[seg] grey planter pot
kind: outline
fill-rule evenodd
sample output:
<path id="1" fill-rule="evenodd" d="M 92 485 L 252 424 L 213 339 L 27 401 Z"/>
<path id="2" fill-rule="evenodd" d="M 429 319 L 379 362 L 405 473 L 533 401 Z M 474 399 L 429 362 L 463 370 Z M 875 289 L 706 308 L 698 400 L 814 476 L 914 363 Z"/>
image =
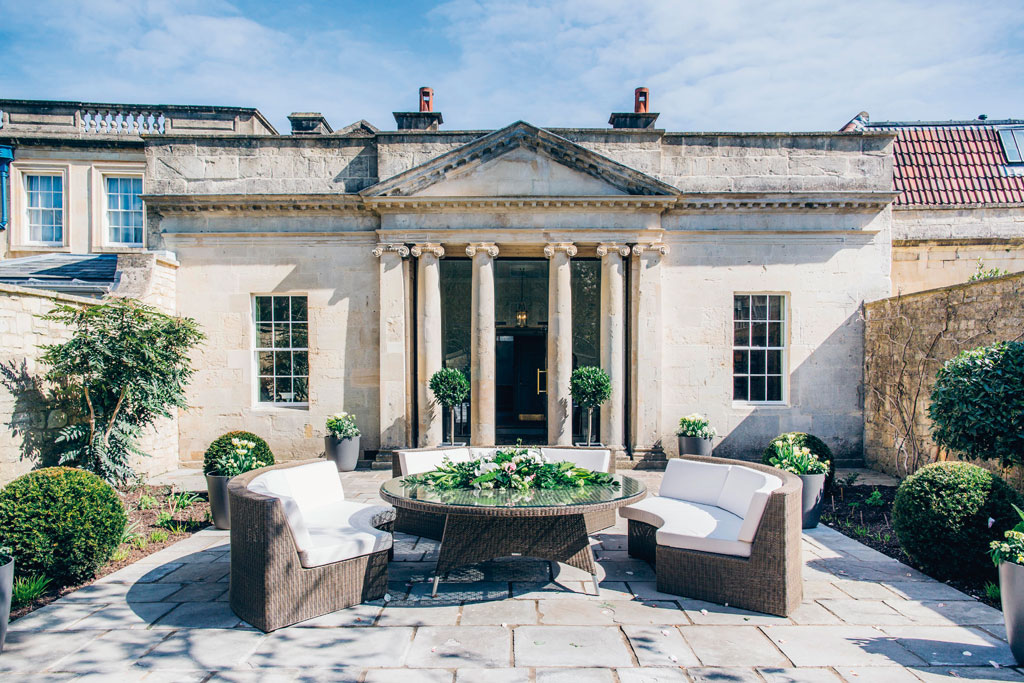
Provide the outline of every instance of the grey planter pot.
<path id="1" fill-rule="evenodd" d="M 692 456 L 711 457 L 713 450 L 713 440 L 695 437 L 678 436 L 678 444 L 680 457 Z"/>
<path id="2" fill-rule="evenodd" d="M 12 559 L 0 567 L 0 651 L 2 653 L 6 637 L 10 613 L 14 575 L 14 560 Z"/>
<path id="3" fill-rule="evenodd" d="M 1024 664 L 1024 566 L 1007 562 L 1001 562 L 998 569 L 1000 583 L 1001 603 L 1008 639 L 1013 656 L 1018 664 Z"/>
<path id="4" fill-rule="evenodd" d="M 354 471 L 357 465 L 360 451 L 360 436 L 353 437 L 339 438 L 329 435 L 325 439 L 325 457 L 335 463 L 338 471 Z"/>
<path id="5" fill-rule="evenodd" d="M 216 528 L 225 530 L 230 529 L 230 511 L 227 484 L 231 477 L 206 474 L 206 480 L 208 489 L 210 506 L 214 524 Z"/>
<path id="6" fill-rule="evenodd" d="M 798 475 L 802 481 L 802 529 L 809 529 L 817 527 L 819 523 L 824 495 L 824 488 L 826 477 L 826 473 L 806 475 Z"/>

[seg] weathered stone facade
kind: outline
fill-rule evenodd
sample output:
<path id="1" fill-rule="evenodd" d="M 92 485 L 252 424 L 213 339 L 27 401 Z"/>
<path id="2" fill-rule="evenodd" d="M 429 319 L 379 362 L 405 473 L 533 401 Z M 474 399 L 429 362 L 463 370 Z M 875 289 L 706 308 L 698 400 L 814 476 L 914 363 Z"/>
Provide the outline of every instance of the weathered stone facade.
<path id="1" fill-rule="evenodd" d="M 865 305 L 864 410 L 864 452 L 867 463 L 872 467 L 899 476 L 906 476 L 921 466 L 948 457 L 930 439 L 931 422 L 928 416 L 929 398 L 936 374 L 943 363 L 962 351 L 997 342 L 1024 339 L 1024 273 L 893 297 Z M 1011 476 L 1019 487 L 1024 482 L 1018 471 Z M 998 471 L 998 463 L 979 463 Z"/>

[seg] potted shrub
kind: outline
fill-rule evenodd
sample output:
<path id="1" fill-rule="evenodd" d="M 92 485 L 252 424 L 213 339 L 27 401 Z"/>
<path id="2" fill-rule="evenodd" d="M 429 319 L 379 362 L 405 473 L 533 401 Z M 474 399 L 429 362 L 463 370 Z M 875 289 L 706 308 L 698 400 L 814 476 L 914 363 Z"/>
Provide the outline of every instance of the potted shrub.
<path id="1" fill-rule="evenodd" d="M 356 468 L 360 449 L 360 431 L 357 426 L 355 416 L 344 411 L 327 417 L 326 426 L 329 433 L 325 438 L 325 457 L 335 462 L 338 471 L 351 471 Z"/>
<path id="2" fill-rule="evenodd" d="M 573 399 L 577 404 L 586 409 L 585 444 L 576 444 L 590 446 L 592 442 L 593 409 L 607 401 L 611 394 L 610 377 L 603 369 L 595 366 L 585 366 L 575 369 L 572 373 L 570 379 L 570 392 Z"/>
<path id="3" fill-rule="evenodd" d="M 770 458 L 768 464 L 799 476 L 802 482 L 802 528 L 807 529 L 814 528 L 818 525 L 821 513 L 826 476 L 828 472 L 828 464 L 820 460 L 808 447 L 797 445 L 795 437 L 773 442 L 776 455 Z"/>
<path id="4" fill-rule="evenodd" d="M 829 490 L 835 478 L 835 458 L 830 448 L 819 438 L 811 434 L 803 432 L 789 432 L 778 435 L 770 442 L 763 452 L 762 457 L 762 464 L 771 465 L 771 459 L 777 455 L 776 445 L 783 442 L 790 441 L 796 446 L 805 447 L 814 455 L 828 466 L 825 483 L 825 491 Z"/>
<path id="5" fill-rule="evenodd" d="M 713 451 L 712 442 L 717 433 L 705 416 L 696 413 L 680 418 L 677 434 L 680 456 L 711 456 Z"/>
<path id="6" fill-rule="evenodd" d="M 436 401 L 449 410 L 449 439 L 440 445 L 466 445 L 455 443 L 454 438 L 455 419 L 454 412 L 454 407 L 463 404 L 470 391 L 470 383 L 460 370 L 453 368 L 443 368 L 432 375 L 429 381 L 429 387 L 434 396 Z"/>
<path id="7" fill-rule="evenodd" d="M 992 541 L 990 547 L 991 558 L 998 569 L 1001 605 L 1008 639 L 1014 658 L 1018 664 L 1024 664 L 1024 511 L 1013 505 L 1021 520 L 1014 529 L 1006 531 L 1002 541 Z"/>
<path id="8" fill-rule="evenodd" d="M 5 641 L 10 613 L 14 575 L 14 563 L 13 550 L 8 546 L 0 545 L 0 651 L 2 653 Z"/>
<path id="9" fill-rule="evenodd" d="M 208 488 L 210 507 L 215 527 L 219 529 L 230 529 L 230 515 L 227 485 L 230 478 L 251 470 L 274 464 L 274 457 L 269 447 L 263 439 L 252 433 L 241 431 L 234 431 L 223 435 L 212 442 L 204 455 L 204 471 Z"/>

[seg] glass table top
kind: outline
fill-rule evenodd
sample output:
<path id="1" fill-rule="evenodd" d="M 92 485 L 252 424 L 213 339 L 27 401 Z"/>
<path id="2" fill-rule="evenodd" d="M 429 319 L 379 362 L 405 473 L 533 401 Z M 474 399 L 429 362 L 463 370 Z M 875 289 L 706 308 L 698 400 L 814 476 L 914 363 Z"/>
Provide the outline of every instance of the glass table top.
<path id="1" fill-rule="evenodd" d="M 474 489 L 440 490 L 426 485 L 407 485 L 402 477 L 389 480 L 382 485 L 381 491 L 395 498 L 404 498 L 421 502 L 458 506 L 479 507 L 547 507 L 585 505 L 609 503 L 634 497 L 646 493 L 646 486 L 641 481 L 626 476 L 615 474 L 613 478 L 620 486 L 596 485 L 559 489 L 531 489 L 524 491 L 513 489 L 488 490 Z"/>

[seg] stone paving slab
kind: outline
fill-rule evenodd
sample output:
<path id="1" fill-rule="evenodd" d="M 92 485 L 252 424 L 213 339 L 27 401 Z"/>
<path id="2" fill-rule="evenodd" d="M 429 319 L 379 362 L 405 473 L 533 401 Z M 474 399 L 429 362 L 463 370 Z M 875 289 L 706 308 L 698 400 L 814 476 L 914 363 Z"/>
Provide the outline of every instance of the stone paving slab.
<path id="1" fill-rule="evenodd" d="M 389 601 L 380 600 L 319 617 L 267 635 L 239 621 L 228 606 L 229 533 L 210 528 L 83 588 L 13 623 L 0 662 L 0 679 L 42 681 L 297 681 L 499 683 L 672 683 L 702 681 L 781 683 L 972 681 L 1024 681 L 1009 652 L 1001 613 L 942 583 L 936 582 L 824 526 L 804 533 L 804 603 L 787 619 L 657 592 L 652 568 L 625 553 L 625 525 L 621 522 L 591 538 L 603 579 L 596 597 L 588 578 L 562 565 L 520 557 L 464 568 L 443 578 L 436 599 L 429 595 L 439 543 L 403 534 L 396 535 L 397 560 L 389 565 Z M 345 473 L 345 490 L 370 502 L 386 472 Z M 658 473 L 643 474 L 656 489 Z"/>

